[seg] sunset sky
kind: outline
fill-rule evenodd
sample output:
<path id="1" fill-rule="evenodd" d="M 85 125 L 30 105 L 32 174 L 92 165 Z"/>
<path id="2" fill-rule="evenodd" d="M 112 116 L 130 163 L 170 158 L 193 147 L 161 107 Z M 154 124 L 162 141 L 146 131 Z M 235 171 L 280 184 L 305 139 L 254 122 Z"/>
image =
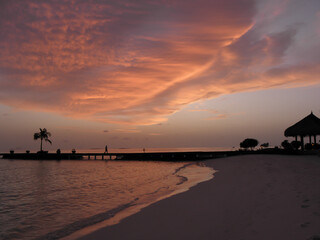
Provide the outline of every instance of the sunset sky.
<path id="1" fill-rule="evenodd" d="M 38 149 L 40 143 L 33 140 L 33 133 L 44 127 L 51 131 L 53 146 L 45 145 L 45 149 L 93 148 L 107 145 L 111 148 L 126 147 L 238 147 L 240 141 L 248 137 L 257 138 L 260 143 L 268 142 L 272 145 L 279 145 L 284 139 L 283 130 L 312 112 L 320 118 L 320 0 L 145 0 L 119 0 L 115 1 L 99 0 L 2 0 L 0 4 L 0 151 Z"/>

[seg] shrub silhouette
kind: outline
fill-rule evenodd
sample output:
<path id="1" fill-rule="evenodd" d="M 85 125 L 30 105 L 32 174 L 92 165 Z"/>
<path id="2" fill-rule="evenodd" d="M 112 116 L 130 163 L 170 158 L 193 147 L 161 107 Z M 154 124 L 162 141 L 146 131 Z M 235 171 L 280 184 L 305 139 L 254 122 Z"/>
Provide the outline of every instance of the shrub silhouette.
<path id="1" fill-rule="evenodd" d="M 289 140 L 284 140 L 281 144 L 281 145 L 285 150 L 292 151 L 293 150 L 293 146 L 287 141 Z"/>
<path id="2" fill-rule="evenodd" d="M 305 143 L 305 149 L 308 150 L 312 150 L 313 147 L 311 143 L 307 143 L 306 145 Z"/>
<path id="3" fill-rule="evenodd" d="M 250 148 L 251 150 L 258 145 L 258 141 L 256 139 L 248 138 L 246 139 L 240 143 L 240 147 L 243 148 L 247 149 Z"/>
<path id="4" fill-rule="evenodd" d="M 294 149 L 297 150 L 301 147 L 301 142 L 299 141 L 292 141 L 291 144 Z"/>

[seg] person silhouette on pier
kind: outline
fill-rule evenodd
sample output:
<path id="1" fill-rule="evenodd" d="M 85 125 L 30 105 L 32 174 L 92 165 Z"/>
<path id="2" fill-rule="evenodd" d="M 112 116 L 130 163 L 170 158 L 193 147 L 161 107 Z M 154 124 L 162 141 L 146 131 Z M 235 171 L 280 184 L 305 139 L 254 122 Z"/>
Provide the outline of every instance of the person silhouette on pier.
<path id="1" fill-rule="evenodd" d="M 106 144 L 105 149 L 105 153 L 109 154 L 108 153 L 108 148 Z"/>

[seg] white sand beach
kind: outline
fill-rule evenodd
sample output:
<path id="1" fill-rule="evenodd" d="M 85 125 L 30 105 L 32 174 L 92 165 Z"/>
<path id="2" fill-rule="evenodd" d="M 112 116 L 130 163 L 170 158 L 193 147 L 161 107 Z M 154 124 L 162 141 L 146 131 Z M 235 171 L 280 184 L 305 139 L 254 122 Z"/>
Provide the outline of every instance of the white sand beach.
<path id="1" fill-rule="evenodd" d="M 250 155 L 209 160 L 204 163 L 218 171 L 213 179 L 199 184 L 188 191 L 157 202 L 143 209 L 139 212 L 124 219 L 118 224 L 97 230 L 81 238 L 82 240 L 95 239 L 121 240 L 132 239 L 140 240 L 145 239 L 195 239 L 238 240 L 242 239 L 249 240 L 253 239 L 266 240 L 295 240 L 320 239 L 320 157 L 314 156 Z"/>

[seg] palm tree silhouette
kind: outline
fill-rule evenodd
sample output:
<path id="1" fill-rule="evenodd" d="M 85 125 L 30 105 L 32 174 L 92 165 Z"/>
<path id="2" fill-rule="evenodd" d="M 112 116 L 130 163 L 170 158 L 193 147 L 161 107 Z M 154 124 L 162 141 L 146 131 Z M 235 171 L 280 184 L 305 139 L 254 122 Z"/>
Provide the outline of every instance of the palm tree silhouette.
<path id="1" fill-rule="evenodd" d="M 53 143 L 47 138 L 51 137 L 51 133 L 47 131 L 47 129 L 45 128 L 41 129 L 40 127 L 40 132 L 34 133 L 34 140 L 36 140 L 40 138 L 41 142 L 40 146 L 40 150 L 41 152 L 43 151 L 42 148 L 42 141 L 44 140 L 50 143 L 51 144 Z"/>

